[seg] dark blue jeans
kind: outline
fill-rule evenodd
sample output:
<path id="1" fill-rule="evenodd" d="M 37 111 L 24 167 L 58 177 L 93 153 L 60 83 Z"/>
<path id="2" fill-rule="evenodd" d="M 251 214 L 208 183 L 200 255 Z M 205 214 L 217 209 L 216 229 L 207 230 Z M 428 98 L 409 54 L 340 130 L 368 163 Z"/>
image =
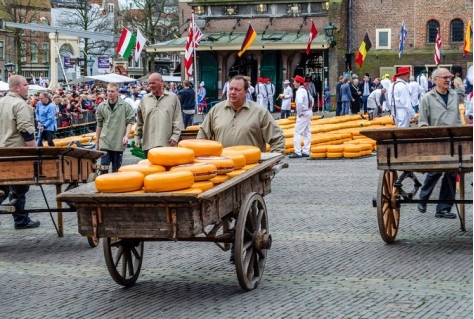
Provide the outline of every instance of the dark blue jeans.
<path id="1" fill-rule="evenodd" d="M 292 111 L 288 110 L 281 110 L 281 114 L 280 117 L 281 119 L 285 119 L 289 117 L 290 116 L 290 112 Z"/>
<path id="2" fill-rule="evenodd" d="M 14 205 L 16 211 L 24 210 L 26 202 L 26 194 L 29 189 L 29 185 L 17 185 L 15 186 L 10 186 L 4 189 L 4 195 L 0 196 L 0 203 L 4 201 L 8 197 L 10 201 L 14 198 L 18 198 L 17 202 Z M 15 213 L 12 214 L 14 221 L 15 226 L 20 226 L 28 224 L 30 220 L 28 213 Z"/>
<path id="3" fill-rule="evenodd" d="M 112 167 L 112 172 L 117 172 L 119 168 L 120 168 L 122 164 L 122 160 L 123 152 L 119 151 L 113 151 L 102 149 L 99 150 L 103 151 L 107 153 L 102 157 L 101 158 L 101 165 L 111 165 Z M 108 170 L 101 170 L 101 174 L 105 174 L 108 173 Z"/>
<path id="4" fill-rule="evenodd" d="M 367 107 L 367 101 L 369 96 L 363 96 L 362 95 L 361 100 L 363 104 L 363 106 L 364 114 L 368 112 Z"/>
<path id="5" fill-rule="evenodd" d="M 188 128 L 186 127 L 193 125 L 193 120 L 194 114 L 187 114 L 183 112 L 182 114 L 184 126 L 184 128 Z"/>
<path id="6" fill-rule="evenodd" d="M 443 175 L 439 196 L 439 200 L 454 200 L 455 198 L 456 173 L 427 173 L 422 187 L 421 187 L 419 199 L 422 200 L 429 200 L 433 190 L 437 183 L 440 177 Z M 436 212 L 443 210 L 450 211 L 454 203 L 438 203 L 436 207 Z M 449 180 L 451 181 L 451 185 L 453 188 L 450 187 Z"/>

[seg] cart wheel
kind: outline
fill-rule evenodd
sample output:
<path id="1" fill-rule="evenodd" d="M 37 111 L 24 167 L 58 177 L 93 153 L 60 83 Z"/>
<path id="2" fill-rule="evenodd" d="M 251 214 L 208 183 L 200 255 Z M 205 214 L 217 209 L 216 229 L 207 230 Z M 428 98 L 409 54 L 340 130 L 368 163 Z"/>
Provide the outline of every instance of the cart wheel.
<path id="1" fill-rule="evenodd" d="M 103 244 L 105 260 L 110 274 L 116 283 L 125 286 L 132 286 L 138 278 L 141 268 L 143 257 L 143 252 L 144 246 L 143 241 L 136 239 L 123 239 L 107 237 L 103 239 Z"/>
<path id="2" fill-rule="evenodd" d="M 97 238 L 93 236 L 87 236 L 87 239 L 90 246 L 94 248 L 94 247 L 98 246 L 99 242 L 99 238 Z"/>
<path id="3" fill-rule="evenodd" d="M 271 237 L 269 234 L 269 230 L 267 210 L 265 203 L 261 195 L 257 193 L 249 193 L 242 203 L 238 216 L 235 234 L 235 263 L 237 275 L 240 286 L 244 289 L 249 291 L 255 289 L 258 285 L 263 273 L 266 261 L 267 251 L 271 245 Z"/>
<path id="4" fill-rule="evenodd" d="M 377 206 L 377 215 L 379 231 L 383 240 L 387 243 L 393 243 L 396 237 L 399 228 L 400 208 L 396 206 L 396 200 L 399 190 L 392 185 L 397 181 L 397 171 L 384 171 L 380 173 L 378 185 Z"/>

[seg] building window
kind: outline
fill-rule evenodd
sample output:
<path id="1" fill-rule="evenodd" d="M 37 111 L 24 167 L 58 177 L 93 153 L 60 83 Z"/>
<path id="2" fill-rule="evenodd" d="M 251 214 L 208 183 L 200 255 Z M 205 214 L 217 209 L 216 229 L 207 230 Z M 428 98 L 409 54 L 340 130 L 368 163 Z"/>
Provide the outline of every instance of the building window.
<path id="1" fill-rule="evenodd" d="M 47 63 L 49 60 L 49 44 L 47 43 L 42 43 L 42 63 Z"/>
<path id="2" fill-rule="evenodd" d="M 47 26 L 48 24 L 49 23 L 47 18 L 43 17 L 41 18 L 40 18 L 42 25 Z"/>
<path id="3" fill-rule="evenodd" d="M 376 29 L 376 49 L 391 49 L 391 29 Z"/>
<path id="4" fill-rule="evenodd" d="M 32 18 L 30 22 L 30 24 L 35 24 L 37 23 L 36 18 Z M 31 30 L 31 34 L 32 36 L 36 36 L 37 32 L 35 30 Z"/>
<path id="5" fill-rule="evenodd" d="M 0 41 L 0 60 L 3 60 L 4 58 L 4 42 L 2 41 Z"/>
<path id="6" fill-rule="evenodd" d="M 21 42 L 20 45 L 20 55 L 21 53 L 20 61 L 22 62 L 26 62 L 26 46 L 25 42 Z"/>
<path id="7" fill-rule="evenodd" d="M 110 3 L 108 3 L 107 10 L 108 13 L 114 13 L 114 4 Z"/>
<path id="8" fill-rule="evenodd" d="M 35 42 L 31 42 L 31 62 L 38 62 L 38 52 L 37 43 Z"/>
<path id="9" fill-rule="evenodd" d="M 464 40 L 464 24 L 462 20 L 458 19 L 454 19 L 451 23 L 450 30 L 450 41 L 453 42 L 463 42 Z"/>
<path id="10" fill-rule="evenodd" d="M 439 28 L 439 22 L 435 20 L 430 20 L 427 25 L 427 43 L 436 43 L 437 31 Z"/>

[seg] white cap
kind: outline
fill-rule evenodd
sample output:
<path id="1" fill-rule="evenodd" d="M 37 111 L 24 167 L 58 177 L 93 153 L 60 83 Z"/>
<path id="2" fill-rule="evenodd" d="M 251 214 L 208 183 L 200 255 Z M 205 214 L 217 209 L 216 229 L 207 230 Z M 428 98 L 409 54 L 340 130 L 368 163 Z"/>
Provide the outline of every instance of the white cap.
<path id="1" fill-rule="evenodd" d="M 200 86 L 205 86 L 205 84 L 203 80 L 200 84 Z"/>
<path id="2" fill-rule="evenodd" d="M 285 80 L 284 83 L 285 84 L 290 84 L 290 81 L 289 80 Z"/>

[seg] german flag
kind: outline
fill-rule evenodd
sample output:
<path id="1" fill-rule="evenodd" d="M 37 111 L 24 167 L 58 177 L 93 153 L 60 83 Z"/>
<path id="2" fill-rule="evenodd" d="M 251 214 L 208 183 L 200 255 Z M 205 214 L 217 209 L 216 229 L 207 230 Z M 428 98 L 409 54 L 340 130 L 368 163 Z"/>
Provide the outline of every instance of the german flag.
<path id="1" fill-rule="evenodd" d="M 255 31 L 250 24 L 245 38 L 242 44 L 241 50 L 237 53 L 240 58 L 242 54 L 248 49 L 255 39 L 257 35 Z"/>
<path id="2" fill-rule="evenodd" d="M 370 49 L 372 45 L 367 32 L 365 33 L 364 39 L 362 43 L 359 48 L 359 50 L 355 58 L 355 62 L 360 66 L 358 67 L 362 67 L 363 63 L 367 53 Z"/>

